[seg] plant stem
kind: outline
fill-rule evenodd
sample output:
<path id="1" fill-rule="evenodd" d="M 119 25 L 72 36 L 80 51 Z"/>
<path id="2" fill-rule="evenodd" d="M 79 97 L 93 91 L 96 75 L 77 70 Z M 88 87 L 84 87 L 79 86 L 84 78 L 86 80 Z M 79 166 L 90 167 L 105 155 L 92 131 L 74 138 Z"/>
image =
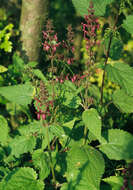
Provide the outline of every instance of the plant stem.
<path id="1" fill-rule="evenodd" d="M 50 166 L 52 174 L 53 182 L 56 187 L 56 180 L 55 175 L 54 168 L 52 160 L 51 149 L 50 144 L 49 133 L 49 129 L 47 124 L 45 122 L 44 125 L 46 128 L 46 134 L 48 145 L 48 150 L 50 161 Z"/>
<path id="2" fill-rule="evenodd" d="M 87 127 L 85 126 L 84 130 L 84 134 L 83 145 L 87 144 L 86 143 L 86 139 L 87 131 Z"/>
<path id="3" fill-rule="evenodd" d="M 108 46 L 106 57 L 104 64 L 104 69 L 102 81 L 101 92 L 101 101 L 100 99 L 101 106 L 103 103 L 103 92 L 105 80 L 106 66 L 108 61 L 110 49 L 111 47 L 111 43 L 113 38 L 113 34 L 111 34 Z M 116 29 L 115 29 L 119 14 L 117 14 L 114 24 L 113 28 L 114 32 Z"/>
<path id="4" fill-rule="evenodd" d="M 110 49 L 113 36 L 112 34 L 109 41 L 109 43 L 106 57 L 104 64 L 104 69 L 102 81 L 101 92 L 101 99 L 100 102 L 102 106 L 103 103 L 103 91 L 105 79 L 106 67 L 108 61 Z"/>

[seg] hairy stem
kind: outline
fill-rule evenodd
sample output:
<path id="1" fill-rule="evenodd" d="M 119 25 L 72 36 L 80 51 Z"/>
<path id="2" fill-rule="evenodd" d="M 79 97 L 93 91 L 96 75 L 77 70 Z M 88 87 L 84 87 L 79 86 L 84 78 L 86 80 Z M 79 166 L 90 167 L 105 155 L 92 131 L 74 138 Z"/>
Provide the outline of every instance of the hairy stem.
<path id="1" fill-rule="evenodd" d="M 87 127 L 85 125 L 84 130 L 84 134 L 83 145 L 87 144 L 86 143 L 87 130 Z"/>
<path id="2" fill-rule="evenodd" d="M 56 187 L 56 181 L 54 169 L 52 158 L 51 151 L 50 143 L 49 134 L 49 129 L 47 124 L 45 123 L 42 124 L 46 127 L 46 134 L 48 145 L 48 150 L 50 162 L 50 166 L 52 174 L 53 182 L 53 183 Z"/>
<path id="3" fill-rule="evenodd" d="M 106 66 L 108 61 L 110 49 L 111 47 L 111 43 L 113 38 L 113 34 L 111 34 L 108 46 L 106 57 L 104 64 L 104 69 L 102 81 L 101 92 L 101 97 L 100 102 L 102 106 L 103 103 L 103 92 L 105 80 Z M 116 17 L 113 28 L 114 32 L 116 29 L 115 28 L 116 26 L 119 14 L 116 16 Z"/>

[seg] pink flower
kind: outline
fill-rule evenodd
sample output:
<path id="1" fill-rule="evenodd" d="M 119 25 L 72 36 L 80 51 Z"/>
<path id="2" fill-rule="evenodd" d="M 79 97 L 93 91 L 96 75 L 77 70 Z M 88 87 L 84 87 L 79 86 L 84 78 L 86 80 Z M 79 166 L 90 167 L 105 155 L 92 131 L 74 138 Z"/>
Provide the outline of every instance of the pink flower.
<path id="1" fill-rule="evenodd" d="M 40 120 L 40 113 L 38 111 L 37 115 L 37 119 Z"/>
<path id="2" fill-rule="evenodd" d="M 50 47 L 47 45 L 43 47 L 45 48 L 44 49 L 47 51 L 48 51 Z"/>
<path id="3" fill-rule="evenodd" d="M 42 120 L 46 120 L 46 114 L 43 113 L 42 116 Z"/>
<path id="4" fill-rule="evenodd" d="M 67 61 L 67 65 L 68 63 L 70 66 L 71 62 L 71 60 L 70 57 Z"/>

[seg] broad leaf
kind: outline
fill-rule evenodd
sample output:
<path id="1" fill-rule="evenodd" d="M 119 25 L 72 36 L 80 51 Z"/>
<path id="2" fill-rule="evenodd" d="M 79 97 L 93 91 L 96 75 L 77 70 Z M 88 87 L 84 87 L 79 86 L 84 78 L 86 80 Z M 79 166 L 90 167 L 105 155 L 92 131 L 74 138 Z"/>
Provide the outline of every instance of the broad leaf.
<path id="1" fill-rule="evenodd" d="M 70 108 L 74 108 L 74 109 L 78 108 L 81 102 L 81 101 L 80 97 L 71 92 L 68 92 L 66 91 L 63 97 L 64 101 L 63 102 L 64 105 Z"/>
<path id="2" fill-rule="evenodd" d="M 0 143 L 3 144 L 8 140 L 8 135 L 9 129 L 8 124 L 6 120 L 3 116 L 0 115 Z"/>
<path id="3" fill-rule="evenodd" d="M 11 86 L 4 87 L 0 87 L 0 94 L 10 101 L 16 103 L 16 104 L 25 105 L 30 104 L 32 99 L 33 92 L 33 88 L 29 83 L 27 84 L 23 84 Z"/>
<path id="4" fill-rule="evenodd" d="M 113 59 L 113 60 L 117 60 L 121 58 L 123 48 L 123 44 L 121 40 L 115 37 L 113 37 L 111 44 L 109 53 L 109 57 Z M 106 38 L 104 42 L 106 50 L 107 52 L 109 41 L 110 40 L 108 37 L 107 40 Z"/>
<path id="5" fill-rule="evenodd" d="M 94 136 L 98 138 L 96 139 L 99 139 L 100 141 L 101 137 L 101 119 L 99 115 L 98 114 L 97 110 L 93 108 L 92 108 L 88 110 L 85 110 L 82 115 L 82 118 L 85 125 Z"/>
<path id="6" fill-rule="evenodd" d="M 89 190 L 99 190 L 100 186 L 100 182 L 102 175 L 104 172 L 104 161 L 100 152 L 89 146 L 80 147 L 76 145 L 72 147 L 72 149 L 68 152 L 67 159 L 67 172 L 66 174 L 69 186 L 76 190 L 82 190 L 80 189 Z"/>
<path id="7" fill-rule="evenodd" d="M 132 95 L 133 95 L 133 68 L 131 67 L 127 64 L 123 63 L 111 63 L 113 64 L 108 64 L 106 67 L 107 74 L 109 79 L 110 80 L 115 83 L 119 85 L 127 94 Z"/>
<path id="8" fill-rule="evenodd" d="M 27 137 L 27 135 L 31 136 L 32 134 L 41 135 L 45 136 L 46 134 L 46 127 L 45 129 L 41 121 L 35 121 L 31 123 L 30 123 L 27 125 L 23 125 L 18 128 L 19 133 L 22 135 L 26 135 Z"/>
<path id="9" fill-rule="evenodd" d="M 120 189 L 123 185 L 123 178 L 120 176 L 110 176 L 112 177 L 104 178 L 103 181 L 111 185 L 112 189 L 113 190 L 120 190 Z"/>
<path id="10" fill-rule="evenodd" d="M 106 6 L 114 1 L 115 0 L 92 0 L 94 4 L 95 15 L 99 16 L 103 16 L 105 14 L 106 10 Z"/>
<path id="11" fill-rule="evenodd" d="M 123 112 L 126 113 L 133 113 L 133 97 L 129 96 L 122 90 L 118 90 L 114 92 L 113 97 L 113 102 L 118 108 L 119 109 Z"/>
<path id="12" fill-rule="evenodd" d="M 34 69 L 33 72 L 33 74 L 43 81 L 47 83 L 47 80 L 41 70 L 37 69 Z"/>
<path id="13" fill-rule="evenodd" d="M 11 172 L 7 175 L 8 176 L 4 178 L 0 184 L 0 189 L 3 190 L 16 190 L 20 189 L 27 190 L 43 190 L 44 188 L 44 183 L 41 181 L 37 180 L 37 175 L 35 171 L 31 168 L 20 168 L 16 169 Z"/>
<path id="14" fill-rule="evenodd" d="M 111 129 L 106 133 L 104 135 L 104 140 L 102 141 L 100 146 L 99 146 L 101 151 L 107 155 L 109 159 L 120 160 L 128 160 L 133 159 L 133 151 L 131 151 L 133 146 L 133 136 L 129 133 L 125 131 L 117 129 Z"/>
<path id="15" fill-rule="evenodd" d="M 5 67 L 1 65 L 0 66 L 0 73 L 3 73 L 7 71 L 8 69 Z"/>
<path id="16" fill-rule="evenodd" d="M 30 63 L 29 61 L 27 65 L 24 66 L 28 66 L 34 68 L 38 65 L 38 62 L 34 61 L 30 61 Z"/>
<path id="17" fill-rule="evenodd" d="M 115 0 L 91 0 L 93 1 L 95 13 L 93 13 L 97 16 L 102 16 L 104 15 L 106 10 L 106 6 L 114 1 Z M 81 1 L 77 0 L 72 0 L 73 3 L 78 13 L 82 16 L 87 15 L 88 13 L 89 4 L 90 0 L 79 0 Z"/>
<path id="18" fill-rule="evenodd" d="M 32 155 L 33 165 L 34 163 L 35 168 L 39 169 L 39 177 L 42 181 L 43 180 L 50 174 L 50 170 L 48 156 L 47 154 L 42 151 L 44 150 L 39 149 L 35 151 L 34 152 Z"/>
<path id="19" fill-rule="evenodd" d="M 130 16 L 127 16 L 123 23 L 123 25 L 122 25 L 125 30 L 131 34 L 133 34 L 133 15 L 128 15 Z"/>
<path id="20" fill-rule="evenodd" d="M 81 1 L 77 0 L 72 0 L 73 3 L 75 8 L 76 8 L 76 10 L 80 15 L 84 17 L 84 15 L 87 15 L 88 14 L 89 2 L 91 0 L 79 0 Z"/>
<path id="21" fill-rule="evenodd" d="M 11 149 L 11 154 L 17 157 L 18 158 L 21 154 L 33 151 L 34 147 L 35 149 L 36 142 L 36 138 L 33 136 L 17 136 L 17 137 L 13 139 L 9 146 Z"/>

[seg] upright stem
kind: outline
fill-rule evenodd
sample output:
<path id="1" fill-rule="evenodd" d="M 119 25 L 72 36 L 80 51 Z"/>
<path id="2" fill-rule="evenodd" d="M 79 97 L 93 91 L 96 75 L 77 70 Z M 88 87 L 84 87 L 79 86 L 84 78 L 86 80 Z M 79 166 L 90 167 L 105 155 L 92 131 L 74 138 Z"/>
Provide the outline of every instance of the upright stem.
<path id="1" fill-rule="evenodd" d="M 103 102 L 103 91 L 105 80 L 106 66 L 108 61 L 109 55 L 109 53 L 110 49 L 113 36 L 112 34 L 109 41 L 109 43 L 106 57 L 104 64 L 104 69 L 102 81 L 101 92 L 101 100 L 100 101 L 102 106 Z"/>
<path id="2" fill-rule="evenodd" d="M 108 46 L 106 57 L 104 64 L 104 69 L 102 81 L 101 92 L 101 101 L 100 99 L 101 106 L 103 103 L 103 92 L 105 80 L 106 66 L 108 61 L 110 49 L 111 47 L 111 43 L 113 38 L 113 34 L 111 34 Z M 118 18 L 119 14 L 117 14 L 114 24 L 113 29 L 114 31 L 115 29 Z"/>
<path id="3" fill-rule="evenodd" d="M 53 182 L 56 187 L 56 180 L 55 175 L 54 168 L 52 160 L 51 149 L 50 145 L 49 132 L 48 125 L 45 123 L 43 123 L 46 128 L 46 134 L 48 145 L 48 150 L 50 162 L 50 166 L 52 174 Z"/>
<path id="4" fill-rule="evenodd" d="M 86 141 L 87 129 L 86 124 L 84 130 L 84 134 L 83 145 L 87 144 L 86 143 Z"/>

